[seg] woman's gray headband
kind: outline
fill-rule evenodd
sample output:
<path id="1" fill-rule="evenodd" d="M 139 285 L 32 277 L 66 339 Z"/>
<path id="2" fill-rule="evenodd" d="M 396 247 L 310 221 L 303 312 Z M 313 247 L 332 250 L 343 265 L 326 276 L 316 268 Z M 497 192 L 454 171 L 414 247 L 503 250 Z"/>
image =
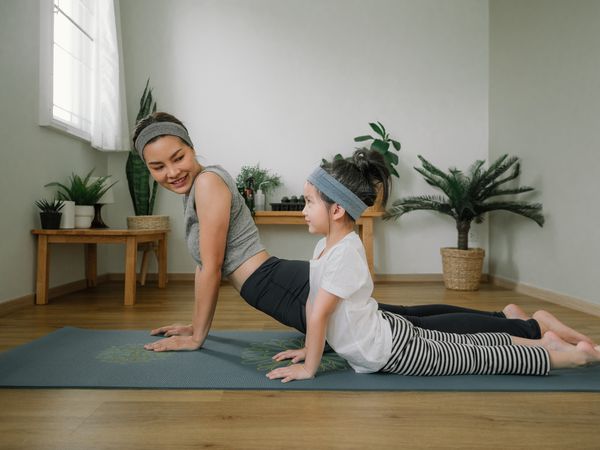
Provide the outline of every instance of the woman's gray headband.
<path id="1" fill-rule="evenodd" d="M 311 183 L 322 193 L 344 208 L 349 215 L 356 221 L 360 217 L 367 207 L 365 203 L 349 189 L 320 167 L 310 174 L 307 179 Z"/>
<path id="2" fill-rule="evenodd" d="M 193 144 L 186 129 L 181 125 L 171 122 L 154 122 L 142 130 L 142 131 L 138 136 L 135 142 L 135 147 L 141 159 L 144 160 L 143 153 L 143 149 L 150 140 L 158 136 L 167 135 L 176 136 L 180 138 L 191 147 L 193 148 Z"/>

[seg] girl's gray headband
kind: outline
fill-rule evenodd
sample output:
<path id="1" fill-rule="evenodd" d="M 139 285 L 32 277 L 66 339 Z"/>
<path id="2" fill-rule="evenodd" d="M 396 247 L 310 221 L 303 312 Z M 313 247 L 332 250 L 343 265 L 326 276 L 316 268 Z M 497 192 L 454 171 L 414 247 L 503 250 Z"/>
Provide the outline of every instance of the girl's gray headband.
<path id="1" fill-rule="evenodd" d="M 347 213 L 356 221 L 360 217 L 367 207 L 365 203 L 349 189 L 320 167 L 310 174 L 307 179 L 311 183 L 321 192 L 344 208 Z"/>
<path id="2" fill-rule="evenodd" d="M 144 160 L 143 153 L 143 149 L 150 140 L 158 136 L 167 135 L 176 136 L 180 138 L 191 147 L 193 148 L 193 144 L 189 135 L 185 128 L 178 124 L 170 122 L 154 122 L 142 130 L 142 131 L 138 136 L 135 142 L 135 147 L 141 159 Z"/>

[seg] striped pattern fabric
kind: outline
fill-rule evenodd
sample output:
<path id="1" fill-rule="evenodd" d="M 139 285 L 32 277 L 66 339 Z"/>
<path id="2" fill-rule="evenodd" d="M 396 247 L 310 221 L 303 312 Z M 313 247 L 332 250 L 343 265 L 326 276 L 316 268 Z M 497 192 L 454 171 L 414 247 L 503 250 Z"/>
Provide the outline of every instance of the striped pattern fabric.
<path id="1" fill-rule="evenodd" d="M 381 313 L 390 324 L 392 332 L 392 356 L 380 371 L 413 376 L 430 376 L 472 374 L 506 374 L 529 375 L 548 375 L 550 368 L 549 354 L 544 348 L 513 345 L 510 336 L 505 333 L 493 333 L 459 334 L 442 332 L 414 327 L 409 321 L 400 316 L 386 312 Z"/>

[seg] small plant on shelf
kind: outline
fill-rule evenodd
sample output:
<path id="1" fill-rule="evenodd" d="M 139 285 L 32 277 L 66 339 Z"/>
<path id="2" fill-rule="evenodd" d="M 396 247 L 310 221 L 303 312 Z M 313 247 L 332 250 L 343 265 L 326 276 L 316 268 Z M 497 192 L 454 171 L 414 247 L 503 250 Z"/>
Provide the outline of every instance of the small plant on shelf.
<path id="1" fill-rule="evenodd" d="M 94 169 L 92 169 L 84 178 L 74 173 L 70 177 L 67 184 L 63 184 L 58 182 L 52 182 L 45 185 L 45 187 L 58 187 L 57 197 L 60 200 L 74 201 L 76 205 L 86 205 L 91 206 L 95 205 L 98 201 L 116 182 L 106 186 L 106 182 L 109 176 L 101 176 L 92 181 L 91 176 Z"/>
<path id="2" fill-rule="evenodd" d="M 41 200 L 35 201 L 35 205 L 39 208 L 40 212 L 40 216 L 41 224 L 43 229 L 58 229 L 60 226 L 60 222 L 62 213 L 60 212 L 64 205 L 64 203 L 62 200 L 56 199 L 49 201 L 45 199 L 39 199 Z"/>
<path id="3" fill-rule="evenodd" d="M 265 194 L 280 186 L 281 184 L 281 177 L 277 174 L 271 172 L 270 170 L 261 168 L 259 163 L 253 166 L 242 166 L 240 172 L 236 178 L 236 184 L 239 190 L 245 188 L 248 179 L 252 177 L 254 186 L 258 190 L 262 190 Z"/>

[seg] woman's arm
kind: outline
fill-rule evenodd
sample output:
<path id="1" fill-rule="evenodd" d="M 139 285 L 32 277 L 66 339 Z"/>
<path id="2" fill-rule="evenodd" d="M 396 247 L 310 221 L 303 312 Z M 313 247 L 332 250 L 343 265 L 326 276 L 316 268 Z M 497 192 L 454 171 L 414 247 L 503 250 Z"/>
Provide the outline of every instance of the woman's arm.
<path id="1" fill-rule="evenodd" d="M 275 369 L 267 374 L 268 378 L 273 379 L 282 378 L 282 382 L 313 378 L 319 367 L 325 345 L 327 325 L 331 316 L 335 310 L 340 299 L 336 296 L 320 288 L 315 299 L 314 304 L 309 307 L 307 301 L 307 332 L 305 345 L 306 355 L 304 364 L 295 364 L 288 366 Z"/>
<path id="2" fill-rule="evenodd" d="M 198 176 L 195 185 L 195 202 L 199 223 L 199 249 L 202 261 L 202 268 L 197 267 L 195 277 L 195 300 L 192 324 L 192 336 L 175 336 L 144 346 L 150 350 L 160 351 L 171 350 L 194 350 L 200 348 L 209 332 L 215 311 L 221 279 L 221 271 L 225 255 L 226 241 L 230 217 L 231 193 L 221 178 L 215 174 L 207 172 Z"/>

